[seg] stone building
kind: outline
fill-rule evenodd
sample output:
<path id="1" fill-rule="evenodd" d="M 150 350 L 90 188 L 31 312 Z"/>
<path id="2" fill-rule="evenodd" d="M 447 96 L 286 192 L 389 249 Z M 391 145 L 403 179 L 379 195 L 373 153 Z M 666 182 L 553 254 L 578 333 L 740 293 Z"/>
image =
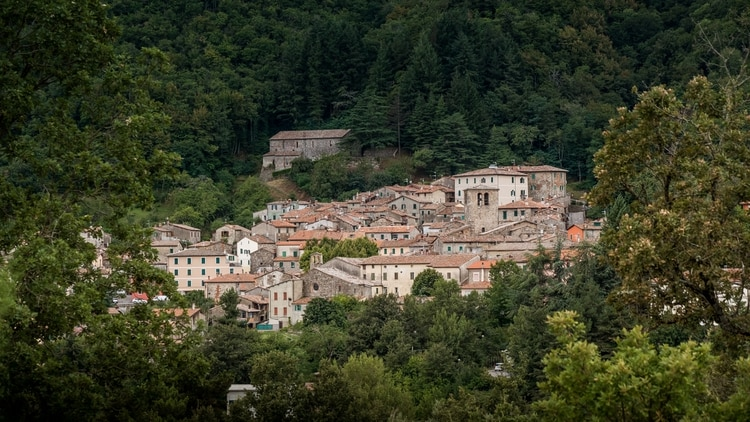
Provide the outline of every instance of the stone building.
<path id="1" fill-rule="evenodd" d="M 311 268 L 303 277 L 303 297 L 312 297 L 332 298 L 338 295 L 346 295 L 361 298 L 369 298 L 373 296 L 375 283 L 360 277 L 360 264 L 363 258 L 334 258 L 324 264 L 316 265 L 315 257 L 311 257 Z"/>
<path id="2" fill-rule="evenodd" d="M 547 165 L 541 165 L 539 166 L 514 166 L 513 169 L 517 171 L 528 175 L 529 192 L 529 196 L 535 200 L 542 201 L 567 197 L 567 170 L 562 169 Z"/>
<path id="3" fill-rule="evenodd" d="M 281 131 L 269 139 L 269 152 L 263 156 L 263 167 L 276 171 L 290 168 L 293 160 L 300 157 L 316 160 L 324 156 L 336 154 L 343 139 L 350 133 L 350 129 L 337 129 L 333 130 Z"/>

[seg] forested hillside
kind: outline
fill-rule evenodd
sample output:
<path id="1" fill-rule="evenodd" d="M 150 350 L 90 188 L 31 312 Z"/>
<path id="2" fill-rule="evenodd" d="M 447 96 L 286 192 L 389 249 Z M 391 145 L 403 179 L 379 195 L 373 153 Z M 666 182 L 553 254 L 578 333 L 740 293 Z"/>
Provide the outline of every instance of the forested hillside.
<path id="1" fill-rule="evenodd" d="M 747 61 L 750 8 L 742 1 L 513 1 L 368 3 L 361 1 L 287 3 L 265 1 L 141 2 L 85 0 L 9 0 L 0 6 L 0 421 L 565 421 L 747 421 L 750 404 L 750 274 L 744 262 L 750 254 L 750 125 Z M 414 154 L 397 157 L 382 171 L 339 155 L 297 163 L 288 174 L 322 197 L 334 198 L 351 189 L 403 180 L 419 172 L 447 173 L 489 163 L 540 162 L 561 166 L 594 185 L 588 198 L 607 212 L 600 243 L 570 250 L 541 248 L 525 256 L 525 267 L 503 259 L 491 265 L 489 290 L 463 295 L 459 284 L 427 269 L 416 276 L 411 296 L 377 295 L 365 301 L 346 296 L 309 299 L 302 324 L 265 334 L 236 319 L 238 294 L 226 293 L 217 300 L 225 316 L 193 327 L 187 313 L 212 306 L 198 294 L 178 295 L 173 274 L 152 266 L 157 257 L 146 222 L 165 213 L 202 228 L 229 217 L 244 225 L 271 195 L 255 175 L 268 137 L 279 129 L 351 127 L 361 148 L 395 146 Z M 377 252 L 352 240 L 314 245 L 323 254 L 370 255 Z M 124 314 L 111 306 L 120 289 L 169 299 L 135 304 Z M 256 390 L 227 409 L 227 391 L 231 383 L 252 383 Z M 99 260 L 105 230 L 112 238 Z"/>
<path id="2" fill-rule="evenodd" d="M 134 56 L 139 49 L 156 47 L 166 54 L 172 68 L 157 74 L 160 83 L 151 91 L 171 118 L 169 149 L 182 155 L 184 169 L 192 176 L 206 175 L 217 181 L 228 176 L 258 172 L 259 155 L 267 151 L 267 138 L 279 130 L 345 127 L 353 129 L 361 148 L 398 147 L 415 154 L 415 166 L 445 175 L 496 162 L 500 164 L 543 162 L 570 170 L 571 180 L 591 179 L 592 155 L 601 145 L 601 131 L 617 107 L 634 105 L 633 87 L 641 91 L 659 84 L 680 87 L 695 75 L 713 75 L 720 60 L 706 45 L 710 40 L 718 50 L 746 42 L 747 23 L 744 0 L 644 1 L 399 1 L 355 0 L 319 2 L 299 1 L 180 0 L 167 2 L 115 0 L 110 10 L 122 28 L 117 50 Z"/>

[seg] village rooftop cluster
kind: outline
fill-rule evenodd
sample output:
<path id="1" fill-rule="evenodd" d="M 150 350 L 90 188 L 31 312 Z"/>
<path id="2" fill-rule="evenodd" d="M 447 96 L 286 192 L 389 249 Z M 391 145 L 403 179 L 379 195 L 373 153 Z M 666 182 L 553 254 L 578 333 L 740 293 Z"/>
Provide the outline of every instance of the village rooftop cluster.
<path id="1" fill-rule="evenodd" d="M 152 245 L 158 252 L 157 267 L 173 274 L 179 292 L 199 291 L 216 302 L 230 288 L 240 295 L 240 318 L 251 327 L 263 330 L 275 330 L 302 321 L 307 303 L 314 298 L 331 298 L 337 295 L 349 295 L 363 300 L 378 295 L 393 294 L 400 298 L 409 294 L 415 277 L 425 269 L 434 269 L 446 279 L 458 283 L 462 294 L 483 293 L 490 287 L 489 269 L 497 260 L 510 260 L 523 267 L 529 256 L 542 247 L 550 250 L 562 243 L 564 256 L 569 256 L 573 248 L 581 242 L 596 242 L 601 231 L 601 221 L 586 221 L 584 208 L 572 205 L 567 189 L 567 170 L 547 165 L 492 166 L 441 178 L 430 183 L 386 186 L 375 191 L 361 193 L 344 202 L 319 202 L 292 200 L 270 202 L 254 216 L 261 222 L 249 228 L 229 223 L 213 231 L 210 241 L 202 241 L 202 232 L 194 227 L 167 221 L 153 227 Z M 291 157 L 306 156 L 316 158 L 332 152 L 348 131 L 281 132 L 271 140 L 272 149 L 265 158 L 266 167 L 284 167 Z M 326 238 L 336 240 L 353 239 L 366 236 L 377 244 L 380 254 L 367 258 L 335 258 L 323 263 L 320 254 L 311 256 L 310 270 L 303 272 L 300 267 L 300 259 L 309 240 Z M 189 312 L 194 320 L 220 317 L 223 309 L 217 305 L 206 316 L 194 309 Z M 92 238 L 102 252 L 108 243 Z M 314 147 L 322 141 L 324 148 Z"/>

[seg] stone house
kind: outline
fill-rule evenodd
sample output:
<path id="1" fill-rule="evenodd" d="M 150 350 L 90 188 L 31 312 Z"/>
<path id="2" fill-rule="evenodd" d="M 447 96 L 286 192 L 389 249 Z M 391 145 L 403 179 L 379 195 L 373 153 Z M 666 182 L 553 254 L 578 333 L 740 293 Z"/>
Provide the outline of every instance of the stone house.
<path id="1" fill-rule="evenodd" d="M 184 249 L 180 241 L 176 239 L 169 239 L 167 240 L 152 240 L 151 245 L 157 252 L 157 260 L 155 264 L 162 264 L 166 271 L 167 256 L 172 253 L 178 252 Z"/>
<path id="2" fill-rule="evenodd" d="M 566 189 L 567 185 L 567 170 L 562 169 L 547 165 L 539 166 L 513 166 L 512 168 L 522 173 L 527 174 L 529 185 L 529 196 L 538 201 L 543 201 L 558 198 L 563 198 L 568 196 Z"/>
<path id="3" fill-rule="evenodd" d="M 204 282 L 204 296 L 217 302 L 226 291 L 231 289 L 236 291 L 240 296 L 254 288 L 258 275 L 247 273 L 241 273 L 239 274 L 225 274 L 213 277 L 208 277 Z"/>
<path id="4" fill-rule="evenodd" d="M 536 215 L 552 210 L 551 206 L 549 204 L 536 202 L 532 200 L 524 200 L 502 205 L 498 207 L 498 220 L 495 224 L 511 221 L 518 221 L 528 219 L 530 219 Z"/>
<path id="5" fill-rule="evenodd" d="M 270 221 L 281 219 L 282 216 L 293 211 L 303 210 L 313 205 L 307 201 L 297 201 L 287 200 L 285 201 L 273 201 L 266 204 L 265 220 L 272 220 Z"/>
<path id="6" fill-rule="evenodd" d="M 295 159 L 301 157 L 316 160 L 324 156 L 336 154 L 339 150 L 340 144 L 350 133 L 350 129 L 337 129 L 333 130 L 281 131 L 269 139 L 269 152 L 263 155 L 263 167 L 276 171 L 291 168 L 291 162 Z"/>
<path id="7" fill-rule="evenodd" d="M 262 245 L 257 251 L 250 253 L 250 272 L 255 273 L 263 271 L 270 271 L 273 267 L 273 260 L 275 257 L 275 246 Z"/>
<path id="8" fill-rule="evenodd" d="M 262 222 L 252 227 L 252 233 L 262 235 L 276 242 L 283 240 L 287 240 L 288 237 L 296 231 L 296 226 L 292 223 L 286 221 L 276 220 L 272 220 L 270 221 Z"/>
<path id="9" fill-rule="evenodd" d="M 332 259 L 325 263 L 317 265 L 315 259 L 311 258 L 311 269 L 302 276 L 303 282 L 303 297 L 312 297 L 332 298 L 338 295 L 346 295 L 359 298 L 370 298 L 374 293 L 375 284 L 368 280 L 360 277 L 360 264 L 364 258 L 347 258 L 340 257 Z M 381 287 L 378 283 L 377 287 Z"/>
<path id="10" fill-rule="evenodd" d="M 248 229 L 239 225 L 230 224 L 226 224 L 216 229 L 213 235 L 212 240 L 217 241 L 221 241 L 230 245 L 234 245 L 243 238 L 250 237 L 252 236 L 252 232 Z"/>
<path id="11" fill-rule="evenodd" d="M 397 210 L 410 216 L 417 221 L 416 225 L 420 225 L 424 220 L 424 212 L 423 207 L 432 203 L 427 199 L 423 199 L 410 195 L 402 195 L 396 198 L 395 198 L 388 203 L 388 206 L 393 210 Z"/>
<path id="12" fill-rule="evenodd" d="M 153 233 L 152 237 L 156 240 L 162 240 L 177 239 L 189 244 L 197 243 L 201 241 L 201 230 L 187 225 L 171 223 L 168 221 L 153 228 Z"/>

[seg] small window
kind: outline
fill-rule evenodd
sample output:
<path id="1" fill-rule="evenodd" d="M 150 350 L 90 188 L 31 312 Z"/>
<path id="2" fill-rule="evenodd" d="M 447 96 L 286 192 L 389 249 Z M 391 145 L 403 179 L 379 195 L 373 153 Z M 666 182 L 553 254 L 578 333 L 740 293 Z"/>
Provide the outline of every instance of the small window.
<path id="1" fill-rule="evenodd" d="M 451 252 L 452 251 L 452 247 L 450 246 L 448 246 L 447 249 L 448 252 Z"/>
<path id="2" fill-rule="evenodd" d="M 507 211 L 503 211 L 503 219 L 506 220 L 507 218 Z"/>
<path id="3" fill-rule="evenodd" d="M 414 272 L 410 272 L 410 280 L 414 280 L 415 276 L 415 273 Z"/>
<path id="4" fill-rule="evenodd" d="M 383 281 L 386 281 L 387 279 L 387 273 L 383 273 Z"/>
<path id="5" fill-rule="evenodd" d="M 179 258 L 174 258 L 174 264 L 177 265 L 179 264 Z"/>
<path id="6" fill-rule="evenodd" d="M 191 287 L 192 283 L 191 280 L 187 280 L 187 287 Z"/>
<path id="7" fill-rule="evenodd" d="M 217 268 L 215 271 L 215 272 L 218 276 L 220 273 L 220 269 Z"/>
<path id="8" fill-rule="evenodd" d="M 451 274 L 449 271 L 447 274 L 447 278 L 448 280 L 452 279 Z"/>
<path id="9" fill-rule="evenodd" d="M 215 262 L 217 264 L 221 263 L 220 262 L 220 258 L 218 257 L 216 257 Z"/>
<path id="10" fill-rule="evenodd" d="M 291 268 L 295 268 L 295 262 L 291 262 Z"/>
<path id="11" fill-rule="evenodd" d="M 286 257 L 287 256 L 287 252 L 286 251 L 282 251 L 282 257 Z"/>
<path id="12" fill-rule="evenodd" d="M 206 263 L 206 259 L 207 258 L 203 257 L 201 259 L 201 264 L 205 264 Z"/>
<path id="13" fill-rule="evenodd" d="M 187 274 L 188 276 L 192 275 L 192 273 L 191 269 L 189 269 L 187 270 Z"/>
<path id="14" fill-rule="evenodd" d="M 395 248 L 392 248 L 391 253 L 391 254 L 395 254 Z"/>
<path id="15" fill-rule="evenodd" d="M 206 275 L 206 271 L 205 269 L 201 269 L 201 275 L 205 276 Z"/>
<path id="16" fill-rule="evenodd" d="M 170 248 L 169 251 L 170 254 L 174 252 L 174 249 L 172 248 Z"/>
<path id="17" fill-rule="evenodd" d="M 521 210 L 521 216 L 525 216 L 525 210 Z"/>
<path id="18" fill-rule="evenodd" d="M 176 276 L 180 275 L 178 273 L 178 269 L 175 269 L 174 271 L 174 275 Z"/>
<path id="19" fill-rule="evenodd" d="M 524 179 L 522 176 L 520 179 L 520 183 L 524 183 Z"/>
<path id="20" fill-rule="evenodd" d="M 371 273 L 371 280 L 375 280 L 375 273 Z"/>
<path id="21" fill-rule="evenodd" d="M 287 300 L 288 299 L 287 294 L 287 292 L 283 292 L 283 300 Z"/>
<path id="22" fill-rule="evenodd" d="M 230 269 L 229 273 L 232 274 L 234 274 L 234 268 L 230 268 Z"/>
<path id="23" fill-rule="evenodd" d="M 191 258 L 187 258 L 187 264 L 190 265 L 192 264 L 192 260 Z"/>
<path id="24" fill-rule="evenodd" d="M 518 210 L 514 210 L 514 217 L 517 217 L 518 215 Z"/>
<path id="25" fill-rule="evenodd" d="M 293 251 L 293 257 L 297 257 L 298 255 L 298 251 Z"/>
<path id="26" fill-rule="evenodd" d="M 276 307 L 274 307 L 274 315 L 278 315 L 278 308 Z"/>
<path id="27" fill-rule="evenodd" d="M 319 286 L 318 283 L 313 283 L 313 289 L 314 291 L 318 291 L 319 290 Z"/>
<path id="28" fill-rule="evenodd" d="M 481 178 L 481 183 L 486 183 L 486 178 Z"/>
<path id="29" fill-rule="evenodd" d="M 278 299 L 278 292 L 274 292 L 274 301 L 277 301 Z"/>

